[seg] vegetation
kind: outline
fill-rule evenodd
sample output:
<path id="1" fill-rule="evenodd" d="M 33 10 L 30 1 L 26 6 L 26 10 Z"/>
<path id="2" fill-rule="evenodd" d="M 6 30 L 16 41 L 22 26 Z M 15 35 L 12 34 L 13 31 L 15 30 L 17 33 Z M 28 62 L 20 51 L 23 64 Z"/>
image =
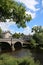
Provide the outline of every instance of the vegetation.
<path id="1" fill-rule="evenodd" d="M 36 42 L 33 38 L 32 36 L 29 41 L 30 43 L 31 48 L 36 48 Z"/>
<path id="2" fill-rule="evenodd" d="M 34 26 L 32 29 L 33 33 L 35 30 L 35 33 L 42 33 L 43 31 L 43 27 L 41 26 Z"/>
<path id="3" fill-rule="evenodd" d="M 32 32 L 35 32 L 32 36 L 30 35 L 29 39 L 28 39 L 30 43 L 30 47 L 33 48 L 38 48 L 43 49 L 43 27 L 41 26 L 35 26 L 32 28 Z"/>
<path id="4" fill-rule="evenodd" d="M 34 33 L 32 38 L 35 40 L 37 46 L 38 44 L 38 47 L 43 47 L 43 27 L 39 26 L 36 26 L 32 28 L 33 29 L 31 30 L 36 32 Z"/>
<path id="5" fill-rule="evenodd" d="M 20 38 L 20 33 L 15 33 L 11 36 L 14 38 Z"/>
<path id="6" fill-rule="evenodd" d="M 24 34 L 23 33 L 19 34 L 21 33 L 15 33 L 11 36 L 14 38 L 23 38 Z"/>
<path id="7" fill-rule="evenodd" d="M 6 22 L 6 19 L 9 19 L 11 22 L 11 20 L 15 22 L 17 22 L 15 23 L 19 26 L 18 27 L 22 26 L 20 27 L 26 27 L 25 21 L 26 22 L 27 20 L 27 22 L 31 20 L 32 18 L 30 14 L 28 14 L 30 15 L 26 14 L 26 9 L 24 5 L 24 4 L 16 2 L 15 0 L 0 0 L 0 21 L 4 22 L 2 21 Z"/>
<path id="8" fill-rule="evenodd" d="M 0 35 L 2 33 L 2 29 L 0 27 Z"/>
<path id="9" fill-rule="evenodd" d="M 0 27 L 0 38 L 2 38 L 2 29 Z"/>
<path id="10" fill-rule="evenodd" d="M 11 56 L 7 54 L 2 54 L 4 55 L 0 55 L 0 65 L 40 65 L 39 61 L 35 62 L 34 59 L 35 58 L 29 57 L 31 56 L 23 58 L 18 58 L 18 59 Z M 29 58 L 30 58 L 30 59 L 29 60 Z"/>

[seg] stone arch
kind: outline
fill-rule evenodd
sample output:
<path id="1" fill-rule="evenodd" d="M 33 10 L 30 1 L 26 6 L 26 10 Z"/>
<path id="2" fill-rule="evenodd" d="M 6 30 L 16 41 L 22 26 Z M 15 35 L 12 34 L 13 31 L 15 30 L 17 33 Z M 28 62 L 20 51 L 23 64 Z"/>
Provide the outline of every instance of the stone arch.
<path id="1" fill-rule="evenodd" d="M 11 51 L 12 50 L 10 44 L 7 42 L 0 42 L 1 51 Z"/>
<path id="2" fill-rule="evenodd" d="M 14 48 L 17 49 L 22 48 L 22 43 L 18 41 L 14 44 Z"/>

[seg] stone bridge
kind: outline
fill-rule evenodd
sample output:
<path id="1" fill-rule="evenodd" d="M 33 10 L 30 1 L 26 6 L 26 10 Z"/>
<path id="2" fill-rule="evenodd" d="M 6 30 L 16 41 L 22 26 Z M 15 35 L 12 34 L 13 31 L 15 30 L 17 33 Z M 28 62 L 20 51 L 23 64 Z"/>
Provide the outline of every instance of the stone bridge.
<path id="1" fill-rule="evenodd" d="M 26 43 L 27 44 L 29 43 L 27 41 L 22 39 L 17 39 L 9 38 L 5 39 L 7 38 L 3 39 L 5 38 L 1 39 L 0 40 L 0 44 L 1 42 L 3 46 L 4 43 L 4 45 L 9 44 L 11 46 L 12 50 L 13 51 L 14 51 L 16 46 L 21 46 L 19 47 L 24 46 L 22 45 Z"/>

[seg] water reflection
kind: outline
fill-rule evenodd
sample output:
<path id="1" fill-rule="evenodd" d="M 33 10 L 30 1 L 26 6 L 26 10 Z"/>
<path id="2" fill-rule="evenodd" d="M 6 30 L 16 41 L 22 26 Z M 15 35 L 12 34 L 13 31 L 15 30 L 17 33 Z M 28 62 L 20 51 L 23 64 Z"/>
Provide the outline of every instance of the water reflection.
<path id="1" fill-rule="evenodd" d="M 32 54 L 29 49 L 25 49 L 21 48 L 23 49 L 16 50 L 13 52 L 11 52 L 11 55 L 18 58 L 27 56 L 31 56 Z"/>

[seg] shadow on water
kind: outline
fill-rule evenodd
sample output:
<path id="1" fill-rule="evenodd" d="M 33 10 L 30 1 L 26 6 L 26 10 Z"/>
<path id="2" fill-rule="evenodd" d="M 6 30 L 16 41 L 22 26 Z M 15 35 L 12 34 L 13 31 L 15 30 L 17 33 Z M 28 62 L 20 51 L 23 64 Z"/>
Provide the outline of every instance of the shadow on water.
<path id="1" fill-rule="evenodd" d="M 31 49 L 32 57 L 34 57 L 35 63 L 37 60 L 40 61 L 40 65 L 43 65 L 43 50 L 37 49 L 33 49 L 32 51 Z"/>
<path id="2" fill-rule="evenodd" d="M 11 45 L 10 47 L 9 43 L 5 42 L 1 42 L 0 45 L 0 49 L 1 53 L 7 52 L 11 51 Z"/>

